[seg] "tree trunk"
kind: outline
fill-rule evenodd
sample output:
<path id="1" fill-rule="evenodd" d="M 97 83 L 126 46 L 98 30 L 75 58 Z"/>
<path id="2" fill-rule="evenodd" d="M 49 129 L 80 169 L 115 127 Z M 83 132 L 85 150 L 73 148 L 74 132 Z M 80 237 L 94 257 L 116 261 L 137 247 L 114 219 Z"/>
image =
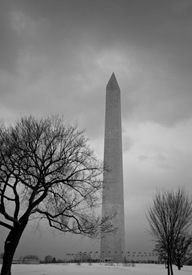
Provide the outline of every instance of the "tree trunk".
<path id="1" fill-rule="evenodd" d="M 23 232 L 27 224 L 28 220 L 28 218 L 23 219 L 25 220 L 20 219 L 21 223 L 19 224 L 14 224 L 14 226 L 12 230 L 9 233 L 6 239 L 4 247 L 3 264 L 2 263 L 1 275 L 11 275 L 11 267 L 14 255 L 19 242 Z"/>
<path id="2" fill-rule="evenodd" d="M 178 270 L 181 270 L 182 265 L 180 259 L 179 260 L 178 258 L 177 263 Z"/>
<path id="3" fill-rule="evenodd" d="M 170 267 L 171 271 L 171 275 L 174 275 L 173 270 L 173 268 L 172 261 Z"/>
<path id="4" fill-rule="evenodd" d="M 12 253 L 7 253 L 5 252 L 4 254 L 2 267 L 1 271 L 1 275 L 11 275 L 11 267 L 14 254 Z"/>
<path id="5" fill-rule="evenodd" d="M 167 254 L 167 274 L 170 275 L 170 262 L 169 251 Z"/>
<path id="6" fill-rule="evenodd" d="M 167 274 L 170 275 L 170 265 L 168 260 L 167 265 Z"/>
<path id="7" fill-rule="evenodd" d="M 168 275 L 171 275 L 170 262 L 168 265 Z"/>
<path id="8" fill-rule="evenodd" d="M 172 260 L 172 256 L 170 252 L 169 259 L 170 271 L 170 275 L 174 275 L 173 272 Z"/>
<path id="9" fill-rule="evenodd" d="M 175 275 L 173 274 L 172 261 L 171 252 L 169 250 L 168 255 L 168 275 Z"/>

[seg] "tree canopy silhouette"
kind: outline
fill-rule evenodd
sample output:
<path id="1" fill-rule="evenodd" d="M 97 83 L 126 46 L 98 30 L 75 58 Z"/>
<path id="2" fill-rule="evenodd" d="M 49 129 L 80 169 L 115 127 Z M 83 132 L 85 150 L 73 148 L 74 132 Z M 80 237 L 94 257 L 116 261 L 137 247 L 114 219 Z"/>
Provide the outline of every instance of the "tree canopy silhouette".
<path id="1" fill-rule="evenodd" d="M 30 219 L 35 218 L 46 219 L 51 227 L 63 232 L 71 232 L 75 234 L 82 234 L 93 238 L 97 237 L 101 230 L 108 232 L 113 230 L 110 221 L 110 217 L 101 218 L 96 214 L 95 210 L 100 203 L 102 182 L 101 176 L 102 172 L 102 164 L 98 161 L 93 152 L 89 147 L 83 131 L 79 131 L 76 125 L 64 124 L 63 119 L 58 116 L 40 119 L 31 116 L 22 118 L 13 126 L 9 126 L 1 125 L 0 130 L 0 217 L 1 215 L 0 225 L 6 227 L 9 231 L 8 235 L 5 241 L 3 262 L 1 275 L 11 275 L 11 265 L 15 251 L 22 235 Z"/>
<path id="2" fill-rule="evenodd" d="M 190 232 L 192 223 L 192 199 L 189 197 L 184 189 L 179 188 L 178 190 L 174 191 L 159 191 L 153 199 L 153 204 L 148 208 L 147 218 L 149 223 L 150 231 L 155 240 L 157 245 L 156 247 L 159 252 L 164 259 L 166 259 L 167 265 L 168 275 L 173 273 L 172 265 L 175 260 L 175 255 L 178 255 L 177 251 L 179 248 L 180 242 L 184 235 L 189 239 Z"/>

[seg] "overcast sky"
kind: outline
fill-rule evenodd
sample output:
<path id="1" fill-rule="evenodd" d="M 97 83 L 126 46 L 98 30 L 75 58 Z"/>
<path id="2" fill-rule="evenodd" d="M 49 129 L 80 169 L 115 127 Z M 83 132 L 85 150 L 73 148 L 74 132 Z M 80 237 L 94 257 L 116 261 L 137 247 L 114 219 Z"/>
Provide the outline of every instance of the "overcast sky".
<path id="1" fill-rule="evenodd" d="M 192 0 L 186 0 L 41 0 L 0 0 L 0 118 L 9 123 L 26 114 L 41 116 L 56 114 L 64 115 L 66 121 L 79 121 L 79 128 L 86 128 L 86 135 L 99 158 L 103 159 L 105 87 L 113 71 L 121 88 L 122 108 L 124 174 L 126 235 L 126 246 L 128 251 L 144 251 L 153 248 L 151 237 L 147 232 L 146 210 L 158 188 L 176 188 L 183 185 L 192 194 L 192 26 Z M 75 240 L 68 234 L 54 237 L 47 228 L 36 232 L 29 226 L 18 248 L 17 255 L 38 254 L 42 257 L 49 254 L 62 258 L 66 252 L 80 251 L 84 249 L 97 250 L 98 241 L 94 247 L 84 240 Z M 2 237 L 7 233 L 1 228 Z M 1 236 L 0 251 L 3 244 Z"/>

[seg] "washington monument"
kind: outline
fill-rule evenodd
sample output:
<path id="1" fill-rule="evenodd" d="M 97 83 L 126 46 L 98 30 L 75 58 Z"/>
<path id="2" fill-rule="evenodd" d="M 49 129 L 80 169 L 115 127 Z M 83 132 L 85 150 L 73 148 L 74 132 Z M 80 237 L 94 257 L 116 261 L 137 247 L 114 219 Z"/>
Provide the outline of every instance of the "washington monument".
<path id="1" fill-rule="evenodd" d="M 104 168 L 103 182 L 102 215 L 103 217 L 113 213 L 117 213 L 114 217 L 111 222 L 115 228 L 117 228 L 115 232 L 111 234 L 102 234 L 101 237 L 100 256 L 102 261 L 106 261 L 123 262 L 125 255 L 125 236 L 124 213 L 124 202 L 123 179 L 122 143 L 121 116 L 121 108 L 120 89 L 115 76 L 113 73 L 107 85 L 106 90 L 106 98 L 105 121 L 105 129 L 104 152 Z"/>

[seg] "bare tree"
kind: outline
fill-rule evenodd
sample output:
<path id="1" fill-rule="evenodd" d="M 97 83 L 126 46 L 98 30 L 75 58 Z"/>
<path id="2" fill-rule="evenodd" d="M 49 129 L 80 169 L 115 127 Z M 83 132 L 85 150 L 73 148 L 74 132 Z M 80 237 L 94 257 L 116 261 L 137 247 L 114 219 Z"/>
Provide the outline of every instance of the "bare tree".
<path id="1" fill-rule="evenodd" d="M 178 270 L 180 270 L 184 264 L 192 258 L 192 237 L 191 235 L 187 235 L 181 234 L 183 235 L 180 235 L 173 245 L 172 254 L 172 260 L 174 264 L 178 267 Z M 168 260 L 166 248 L 162 243 L 163 242 L 158 242 L 155 247 L 155 250 L 158 254 L 160 262 L 164 262 L 167 267 L 167 260 Z"/>
<path id="2" fill-rule="evenodd" d="M 5 127 L 3 124 L 0 129 L 0 212 L 1 218 L 0 225 L 7 228 L 9 232 L 5 241 L 3 262 L 1 275 L 11 275 L 11 266 L 14 254 L 21 237 L 29 221 L 35 217 L 41 219 L 45 218 L 51 227 L 63 232 L 71 232 L 75 234 L 81 234 L 95 238 L 102 230 L 106 232 L 113 230 L 110 221 L 110 216 L 102 219 L 97 215 L 96 209 L 100 202 L 100 190 L 102 186 L 101 174 L 102 172 L 102 165 L 95 157 L 92 150 L 90 149 L 84 136 L 83 131 L 79 131 L 76 126 L 64 125 L 62 119 L 58 117 L 53 117 L 39 120 L 31 116 L 27 118 L 23 118 L 13 126 Z"/>
<path id="3" fill-rule="evenodd" d="M 183 265 L 184 264 L 190 259 L 192 258 L 192 236 L 190 235 L 180 235 L 178 239 L 176 243 L 175 241 L 173 252 L 173 261 L 174 263 L 178 268 L 179 271 Z"/>
<path id="4" fill-rule="evenodd" d="M 188 196 L 185 190 L 179 188 L 177 191 L 162 191 L 157 193 L 153 199 L 153 204 L 148 209 L 147 214 L 147 218 L 149 223 L 150 231 L 154 238 L 159 248 L 165 252 L 164 256 L 167 260 L 167 265 L 168 275 L 173 274 L 172 263 L 173 265 L 173 252 L 178 242 L 179 238 L 183 235 L 187 235 L 191 226 L 192 222 L 192 200 Z"/>

